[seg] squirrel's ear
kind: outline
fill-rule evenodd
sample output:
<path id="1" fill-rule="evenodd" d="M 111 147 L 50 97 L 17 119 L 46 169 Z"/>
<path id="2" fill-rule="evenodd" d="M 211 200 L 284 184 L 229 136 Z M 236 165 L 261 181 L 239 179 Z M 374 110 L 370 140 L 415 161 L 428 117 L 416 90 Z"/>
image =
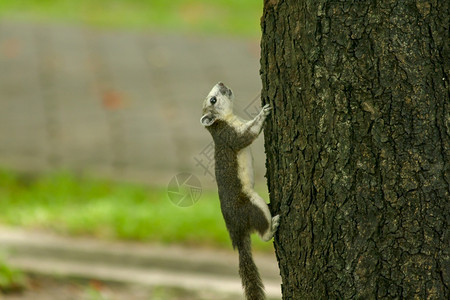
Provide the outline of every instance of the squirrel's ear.
<path id="1" fill-rule="evenodd" d="M 211 125 L 216 121 L 216 117 L 213 114 L 209 113 L 204 115 L 203 115 L 200 120 L 201 124 L 206 127 Z"/>
<path id="2" fill-rule="evenodd" d="M 234 100 L 234 95 L 232 90 L 230 89 L 229 88 L 228 96 L 230 100 Z"/>

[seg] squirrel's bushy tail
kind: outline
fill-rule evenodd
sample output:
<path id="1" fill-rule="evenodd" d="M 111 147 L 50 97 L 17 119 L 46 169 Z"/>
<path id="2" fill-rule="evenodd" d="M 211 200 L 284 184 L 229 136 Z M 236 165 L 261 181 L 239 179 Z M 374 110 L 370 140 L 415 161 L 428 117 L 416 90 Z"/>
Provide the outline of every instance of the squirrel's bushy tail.
<path id="1" fill-rule="evenodd" d="M 257 268 L 253 260 L 251 250 L 251 243 L 250 236 L 245 236 L 241 240 L 237 245 L 239 256 L 239 272 L 247 300 L 260 300 L 265 299 L 264 287 L 260 276 Z"/>

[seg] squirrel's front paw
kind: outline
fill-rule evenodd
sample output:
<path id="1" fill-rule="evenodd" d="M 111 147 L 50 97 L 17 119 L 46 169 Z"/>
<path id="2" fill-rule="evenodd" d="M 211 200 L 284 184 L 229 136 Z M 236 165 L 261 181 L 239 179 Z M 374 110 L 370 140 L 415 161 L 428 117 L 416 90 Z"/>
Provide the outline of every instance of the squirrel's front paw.
<path id="1" fill-rule="evenodd" d="M 263 106 L 261 113 L 262 114 L 265 116 L 268 116 L 270 113 L 272 109 L 270 105 L 268 104 L 267 104 Z"/>

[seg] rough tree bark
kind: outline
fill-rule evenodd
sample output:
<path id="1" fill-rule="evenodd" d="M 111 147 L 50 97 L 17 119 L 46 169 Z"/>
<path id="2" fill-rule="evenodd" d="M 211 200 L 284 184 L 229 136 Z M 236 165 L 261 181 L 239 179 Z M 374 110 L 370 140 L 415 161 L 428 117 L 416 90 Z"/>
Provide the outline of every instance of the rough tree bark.
<path id="1" fill-rule="evenodd" d="M 261 71 L 263 85 L 262 102 L 274 106 L 265 130 L 265 144 L 267 156 L 267 174 L 272 212 L 281 214 L 281 223 L 275 239 L 275 245 L 283 282 L 283 299 L 373 299 L 377 298 L 428 299 L 449 299 L 450 271 L 449 253 L 450 217 L 449 197 L 450 117 L 449 88 L 449 1 L 389 1 L 265 0 L 262 20 Z"/>

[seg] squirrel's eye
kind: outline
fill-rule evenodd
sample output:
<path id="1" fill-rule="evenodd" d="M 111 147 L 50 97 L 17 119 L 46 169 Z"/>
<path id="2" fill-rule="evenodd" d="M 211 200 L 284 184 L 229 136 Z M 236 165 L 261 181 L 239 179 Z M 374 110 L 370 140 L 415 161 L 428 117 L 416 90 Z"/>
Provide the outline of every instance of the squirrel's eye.
<path id="1" fill-rule="evenodd" d="M 217 101 L 216 97 L 214 96 L 210 98 L 210 103 L 214 105 Z"/>

